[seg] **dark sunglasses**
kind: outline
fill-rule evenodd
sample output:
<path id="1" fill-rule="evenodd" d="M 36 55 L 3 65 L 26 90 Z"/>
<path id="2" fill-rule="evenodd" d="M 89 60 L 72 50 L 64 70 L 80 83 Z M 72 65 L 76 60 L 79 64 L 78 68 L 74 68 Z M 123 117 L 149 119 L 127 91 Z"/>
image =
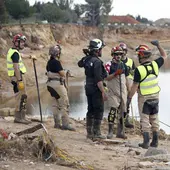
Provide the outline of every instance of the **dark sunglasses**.
<path id="1" fill-rule="evenodd" d="M 112 55 L 117 56 L 122 56 L 124 54 L 122 53 L 115 53 Z"/>

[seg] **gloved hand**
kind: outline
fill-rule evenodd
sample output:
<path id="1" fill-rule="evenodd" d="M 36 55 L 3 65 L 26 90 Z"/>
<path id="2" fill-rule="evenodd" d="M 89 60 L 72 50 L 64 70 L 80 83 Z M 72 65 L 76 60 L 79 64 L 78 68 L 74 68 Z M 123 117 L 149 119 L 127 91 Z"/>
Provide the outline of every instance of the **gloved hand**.
<path id="1" fill-rule="evenodd" d="M 24 88 L 24 82 L 22 81 L 18 81 L 17 84 L 18 90 L 23 90 Z"/>
<path id="2" fill-rule="evenodd" d="M 157 47 L 159 46 L 159 41 L 158 40 L 154 40 L 150 42 L 152 43 L 151 44 Z"/>
<path id="3" fill-rule="evenodd" d="M 114 74 L 114 76 L 120 75 L 124 72 L 123 71 L 122 69 L 117 69 L 117 70 Z"/>
<path id="4" fill-rule="evenodd" d="M 30 55 L 30 59 L 37 60 L 37 57 L 34 55 Z"/>

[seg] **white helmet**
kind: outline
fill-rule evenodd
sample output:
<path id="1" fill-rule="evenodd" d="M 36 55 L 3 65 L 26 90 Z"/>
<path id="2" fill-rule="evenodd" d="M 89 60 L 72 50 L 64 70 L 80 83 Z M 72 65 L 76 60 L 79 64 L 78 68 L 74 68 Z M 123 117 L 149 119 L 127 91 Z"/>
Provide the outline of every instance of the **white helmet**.
<path id="1" fill-rule="evenodd" d="M 94 39 L 92 40 L 91 40 L 88 47 L 89 47 L 89 49 L 97 50 L 101 49 L 106 45 L 99 39 Z"/>

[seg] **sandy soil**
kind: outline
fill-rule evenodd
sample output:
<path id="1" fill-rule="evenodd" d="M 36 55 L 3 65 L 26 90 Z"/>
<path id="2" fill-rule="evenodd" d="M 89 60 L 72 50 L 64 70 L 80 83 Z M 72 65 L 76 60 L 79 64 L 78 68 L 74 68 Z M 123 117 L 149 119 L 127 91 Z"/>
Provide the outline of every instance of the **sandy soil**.
<path id="1" fill-rule="evenodd" d="M 144 167 L 140 168 L 139 163 L 147 150 L 137 147 L 137 144 L 142 140 L 141 136 L 134 133 L 133 130 L 129 131 L 128 132 L 126 128 L 128 139 L 124 140 L 120 139 L 114 137 L 113 140 L 119 142 L 116 144 L 109 144 L 105 142 L 100 141 L 96 142 L 86 139 L 85 122 L 83 121 L 71 120 L 72 125 L 76 127 L 76 132 L 65 131 L 58 129 L 53 129 L 53 120 L 50 118 L 43 123 L 47 129 L 49 134 L 54 142 L 56 146 L 65 151 L 72 157 L 83 164 L 92 166 L 96 170 L 133 170 L 144 169 L 148 170 L 153 169 L 159 165 L 155 165 L 155 167 L 151 168 Z M 0 169 L 5 170 L 28 170 L 32 169 L 39 170 L 47 170 L 45 169 L 54 170 L 52 169 L 61 170 L 71 170 L 76 168 L 57 165 L 56 163 L 48 162 L 42 162 L 32 155 L 31 150 L 25 156 L 19 155 L 21 154 L 11 156 L 10 154 L 5 156 L 0 152 Z M 5 119 L 0 119 L 0 128 L 4 129 L 8 132 L 12 132 L 15 133 L 38 124 L 37 122 L 34 122 L 30 125 L 13 124 L 13 118 L 8 117 Z M 165 148 L 169 151 L 170 145 L 169 141 L 161 140 L 159 145 L 159 149 L 165 149 Z M 107 134 L 107 124 L 104 119 L 102 126 L 102 130 L 103 134 Z M 28 136 L 40 135 L 44 131 L 40 130 Z M 17 140 L 20 140 L 24 137 L 22 136 Z"/>

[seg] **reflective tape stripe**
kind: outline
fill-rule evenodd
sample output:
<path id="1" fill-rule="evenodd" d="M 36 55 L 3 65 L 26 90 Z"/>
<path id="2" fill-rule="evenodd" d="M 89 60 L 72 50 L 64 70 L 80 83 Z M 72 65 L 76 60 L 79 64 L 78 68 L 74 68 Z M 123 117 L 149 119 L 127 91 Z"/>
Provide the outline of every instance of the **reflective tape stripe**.
<path id="1" fill-rule="evenodd" d="M 155 77 L 151 77 L 144 80 L 143 82 L 147 82 L 152 81 L 157 79 L 156 75 Z"/>
<path id="2" fill-rule="evenodd" d="M 158 83 L 156 83 L 156 84 L 148 86 L 140 86 L 141 89 L 148 89 L 158 86 Z"/>

